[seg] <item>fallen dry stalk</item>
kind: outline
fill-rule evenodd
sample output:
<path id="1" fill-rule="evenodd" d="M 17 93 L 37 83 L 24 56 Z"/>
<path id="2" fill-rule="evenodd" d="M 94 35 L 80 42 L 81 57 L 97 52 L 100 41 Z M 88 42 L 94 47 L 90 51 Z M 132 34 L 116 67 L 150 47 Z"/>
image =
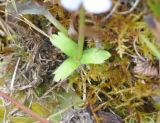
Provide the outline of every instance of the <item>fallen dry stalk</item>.
<path id="1" fill-rule="evenodd" d="M 50 122 L 45 119 L 41 117 L 37 114 L 32 111 L 21 104 L 17 102 L 9 96 L 1 91 L 0 92 L 0 96 L 1 96 L 9 101 L 17 107 L 22 110 L 26 113 L 32 116 L 32 118 L 33 118 L 38 121 L 40 121 L 40 123 L 52 123 Z"/>

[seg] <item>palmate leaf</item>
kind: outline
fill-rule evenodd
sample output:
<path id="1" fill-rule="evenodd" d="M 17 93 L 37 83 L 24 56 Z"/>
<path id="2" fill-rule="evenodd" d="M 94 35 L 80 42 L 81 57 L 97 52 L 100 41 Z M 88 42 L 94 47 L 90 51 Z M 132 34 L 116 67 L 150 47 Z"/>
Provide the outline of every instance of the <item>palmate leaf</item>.
<path id="1" fill-rule="evenodd" d="M 84 50 L 81 60 L 79 61 L 73 58 L 69 58 L 62 63 L 59 67 L 54 73 L 55 74 L 54 81 L 56 81 L 57 82 L 65 79 L 70 75 L 82 64 L 98 64 L 105 63 L 103 62 L 111 56 L 110 53 L 104 50 L 100 50 L 95 48 L 89 48 L 91 49 Z"/>
<path id="2" fill-rule="evenodd" d="M 103 62 L 111 56 L 110 53 L 104 50 L 100 50 L 95 48 L 91 48 L 86 50 L 84 50 L 83 54 L 80 60 L 78 60 L 76 59 L 78 52 L 78 45 L 73 41 L 65 35 L 63 33 L 59 32 L 58 35 L 54 35 L 56 34 L 50 36 L 50 40 L 54 46 L 58 48 L 67 55 L 70 57 L 62 63 L 54 73 L 55 74 L 54 81 L 61 81 L 65 79 L 70 75 L 82 64 L 98 64 L 105 63 Z"/>
<path id="3" fill-rule="evenodd" d="M 80 65 L 80 61 L 75 60 L 77 59 L 71 58 L 69 58 L 63 62 L 54 73 L 55 74 L 54 81 L 56 81 L 57 82 L 65 79 L 75 71 Z"/>
<path id="4" fill-rule="evenodd" d="M 111 56 L 109 52 L 104 50 L 100 50 L 96 48 L 89 48 L 91 49 L 84 50 L 81 60 L 81 64 L 98 64 L 105 63 L 103 62 Z"/>
<path id="5" fill-rule="evenodd" d="M 75 57 L 77 55 L 78 49 L 77 51 L 78 45 L 77 44 L 65 35 L 63 33 L 59 32 L 58 35 L 54 34 L 50 36 L 50 40 L 54 46 L 58 48 L 67 55 L 71 57 Z"/>

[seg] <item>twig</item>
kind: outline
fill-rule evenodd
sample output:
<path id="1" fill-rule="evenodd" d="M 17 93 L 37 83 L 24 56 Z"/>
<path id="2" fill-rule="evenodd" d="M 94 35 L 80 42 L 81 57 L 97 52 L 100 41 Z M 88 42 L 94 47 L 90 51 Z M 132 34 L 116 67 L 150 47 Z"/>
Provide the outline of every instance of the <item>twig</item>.
<path id="1" fill-rule="evenodd" d="M 42 123 L 52 123 L 50 122 L 45 119 L 41 117 L 37 114 L 32 111 L 21 104 L 17 102 L 9 96 L 4 93 L 0 91 L 0 96 L 1 96 L 9 101 L 17 107 L 22 110 L 28 114 L 32 116 L 32 118 L 34 118 L 36 120 L 40 121 Z"/>

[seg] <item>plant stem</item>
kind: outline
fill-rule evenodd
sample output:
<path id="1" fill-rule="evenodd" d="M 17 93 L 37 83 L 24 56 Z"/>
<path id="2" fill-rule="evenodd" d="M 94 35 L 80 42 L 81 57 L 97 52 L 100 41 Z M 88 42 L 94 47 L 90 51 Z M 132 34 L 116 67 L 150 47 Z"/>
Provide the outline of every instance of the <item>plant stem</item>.
<path id="1" fill-rule="evenodd" d="M 79 31 L 78 44 L 78 59 L 80 59 L 83 53 L 84 39 L 84 33 L 85 19 L 85 11 L 83 7 L 81 7 L 80 10 L 79 24 Z"/>
<path id="2" fill-rule="evenodd" d="M 44 15 L 56 28 L 66 35 L 68 34 L 68 32 L 65 27 L 61 24 L 60 25 L 59 21 L 58 21 L 51 15 L 52 14 L 48 12 L 48 14 Z"/>

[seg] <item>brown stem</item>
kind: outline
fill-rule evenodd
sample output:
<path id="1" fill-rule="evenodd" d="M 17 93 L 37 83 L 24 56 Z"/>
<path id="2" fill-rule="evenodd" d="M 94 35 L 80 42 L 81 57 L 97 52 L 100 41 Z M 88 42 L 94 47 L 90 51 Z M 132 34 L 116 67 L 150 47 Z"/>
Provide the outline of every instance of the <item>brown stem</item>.
<path id="1" fill-rule="evenodd" d="M 0 91 L 0 96 L 1 96 L 6 99 L 8 100 L 17 107 L 25 112 L 30 115 L 36 120 L 41 122 L 42 123 L 51 123 L 45 119 L 41 117 L 37 114 L 32 111 L 21 104 L 17 102 L 9 96 L 4 93 Z"/>

